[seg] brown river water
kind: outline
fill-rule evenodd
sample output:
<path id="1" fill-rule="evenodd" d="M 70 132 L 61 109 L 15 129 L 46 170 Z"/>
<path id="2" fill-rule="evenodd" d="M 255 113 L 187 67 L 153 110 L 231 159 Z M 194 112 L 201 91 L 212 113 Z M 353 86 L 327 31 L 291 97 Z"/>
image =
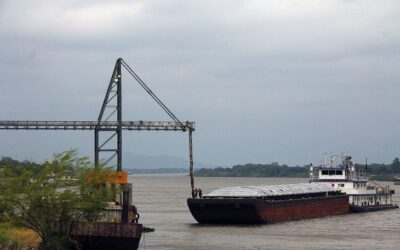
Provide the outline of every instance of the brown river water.
<path id="1" fill-rule="evenodd" d="M 271 224 L 257 225 L 199 225 L 191 215 L 186 203 L 186 198 L 190 196 L 189 177 L 185 176 L 151 175 L 135 175 L 128 178 L 133 185 L 133 200 L 141 215 L 140 222 L 146 226 L 155 228 L 155 232 L 143 234 L 140 244 L 140 248 L 149 250 L 156 249 L 188 249 L 192 250 L 201 249 L 396 249 L 400 249 L 400 209 L 358 214 L 351 214 Z M 241 178 L 197 177 L 195 180 L 196 186 L 202 188 L 204 194 L 221 187 L 249 185 L 303 183 L 309 181 L 305 179 L 291 178 Z M 392 182 L 379 182 L 384 185 L 389 185 L 396 190 L 394 201 L 400 205 L 400 185 L 395 186 Z"/>

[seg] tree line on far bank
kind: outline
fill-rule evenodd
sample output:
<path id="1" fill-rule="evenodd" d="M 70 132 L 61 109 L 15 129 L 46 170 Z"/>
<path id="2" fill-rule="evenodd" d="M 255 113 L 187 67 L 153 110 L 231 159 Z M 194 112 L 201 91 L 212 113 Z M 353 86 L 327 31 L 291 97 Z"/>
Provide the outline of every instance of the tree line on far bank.
<path id="1" fill-rule="evenodd" d="M 300 167 L 301 166 L 291 167 L 284 165 L 279 165 L 278 163 L 264 164 L 255 164 L 250 163 L 243 165 L 236 165 L 230 168 L 229 167 L 225 168 L 220 167 L 211 169 L 212 168 L 202 168 L 194 172 L 195 176 L 214 177 L 301 177 L 307 177 L 309 172 L 309 165 Z"/>
<path id="2" fill-rule="evenodd" d="M 210 177 L 287 177 L 308 178 L 310 165 L 291 167 L 285 164 L 281 165 L 275 162 L 270 164 L 254 164 L 250 163 L 242 165 L 237 165 L 225 168 L 221 167 L 210 169 L 212 168 L 202 168 L 194 172 L 195 176 Z M 378 180 L 392 180 L 394 176 L 400 175 L 400 160 L 396 157 L 391 164 L 380 164 L 374 163 L 367 166 L 368 175 L 373 179 Z M 356 164 L 357 168 L 363 166 L 362 164 Z"/>
<path id="3" fill-rule="evenodd" d="M 250 163 L 242 165 L 236 165 L 232 167 L 203 168 L 194 171 L 195 176 L 210 177 L 288 177 L 307 178 L 309 175 L 309 169 L 310 165 L 292 167 L 285 164 L 281 165 L 275 162 L 276 163 L 264 164 L 254 164 Z M 368 164 L 368 174 L 372 179 L 379 180 L 391 180 L 395 176 L 400 176 L 400 161 L 398 157 L 396 157 L 391 164 L 380 164 L 376 163 Z M 2 157 L 0 161 L 0 168 L 4 175 L 21 174 L 26 170 L 33 171 L 38 171 L 43 164 L 39 164 L 28 161 L 18 161 L 8 157 Z M 363 164 L 356 164 L 357 167 L 363 166 Z"/>

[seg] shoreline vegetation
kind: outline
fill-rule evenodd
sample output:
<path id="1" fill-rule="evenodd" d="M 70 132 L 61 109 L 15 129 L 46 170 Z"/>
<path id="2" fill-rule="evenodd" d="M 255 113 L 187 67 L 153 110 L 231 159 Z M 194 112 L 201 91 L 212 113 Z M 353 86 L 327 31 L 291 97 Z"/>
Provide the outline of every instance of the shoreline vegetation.
<path id="1" fill-rule="evenodd" d="M 309 170 L 311 165 L 297 166 L 292 167 L 285 165 L 281 165 L 275 162 L 270 164 L 252 164 L 250 163 L 242 165 L 236 165 L 232 167 L 224 168 L 220 167 L 211 169 L 207 168 L 203 168 L 195 171 L 195 176 L 202 177 L 261 177 L 296 178 L 309 178 Z M 371 180 L 386 181 L 392 181 L 396 176 L 400 176 L 400 160 L 396 157 L 391 164 L 379 164 L 375 163 L 367 165 L 367 171 L 368 175 Z M 355 164 L 357 168 L 363 166 L 362 164 Z"/>
<path id="2" fill-rule="evenodd" d="M 71 150 L 54 155 L 53 159 L 42 164 L 33 163 L 28 161 L 20 162 L 7 157 L 0 158 L 0 249 L 79 249 L 80 243 L 72 233 L 74 228 L 80 223 L 101 221 L 109 200 L 115 195 L 116 190 L 101 188 L 108 175 L 109 170 L 102 166 L 94 166 L 87 157 L 77 157 L 75 150 Z"/>
<path id="3" fill-rule="evenodd" d="M 289 166 L 285 164 L 281 165 L 275 162 L 268 164 L 254 164 L 250 163 L 242 165 L 237 165 L 230 167 L 204 168 L 195 170 L 194 175 L 198 177 L 264 177 L 287 178 L 309 178 L 309 169 L 310 165 L 300 166 Z M 392 181 L 394 177 L 400 176 L 400 160 L 396 157 L 391 164 L 381 164 L 373 163 L 368 165 L 368 175 L 371 180 L 386 181 Z M 188 173 L 188 169 L 182 168 L 135 169 L 129 168 L 125 170 L 130 174 L 181 174 Z M 25 169 L 29 169 L 36 166 L 36 167 L 42 165 L 28 161 L 18 161 L 8 157 L 2 157 L 0 161 L 0 170 L 6 166 L 13 166 L 18 172 L 22 172 Z M 357 167 L 362 166 L 362 164 L 356 164 Z"/>

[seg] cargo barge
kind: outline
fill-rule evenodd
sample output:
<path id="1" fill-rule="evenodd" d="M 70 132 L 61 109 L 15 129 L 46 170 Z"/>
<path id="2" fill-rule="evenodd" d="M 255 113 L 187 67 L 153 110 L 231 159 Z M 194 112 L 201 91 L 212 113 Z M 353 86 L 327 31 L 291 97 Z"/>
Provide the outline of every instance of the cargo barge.
<path id="1" fill-rule="evenodd" d="M 351 156 L 332 156 L 330 160 L 326 160 L 320 166 L 310 166 L 310 183 L 279 185 L 234 187 L 220 188 L 199 199 L 195 198 L 186 199 L 188 206 L 196 222 L 212 224 L 218 223 L 225 224 L 267 223 L 310 218 L 341 214 L 378 211 L 398 208 L 399 206 L 393 202 L 392 196 L 395 192 L 388 186 L 383 186 L 375 182 L 369 181 L 367 175 L 367 166 L 356 166 L 353 162 Z"/>
<path id="2" fill-rule="evenodd" d="M 193 216 L 198 223 L 218 224 L 245 224 L 268 223 L 319 217 L 349 213 L 349 196 L 338 190 L 325 184 L 311 183 L 303 183 L 299 184 L 277 185 L 232 187 L 218 189 L 204 196 L 200 199 L 190 197 L 187 201 L 188 206 Z"/>

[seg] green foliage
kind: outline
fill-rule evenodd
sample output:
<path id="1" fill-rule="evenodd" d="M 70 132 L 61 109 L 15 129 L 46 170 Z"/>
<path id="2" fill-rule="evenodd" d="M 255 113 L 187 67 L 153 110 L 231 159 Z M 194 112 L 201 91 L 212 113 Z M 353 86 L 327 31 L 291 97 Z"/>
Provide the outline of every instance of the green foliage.
<path id="1" fill-rule="evenodd" d="M 11 161 L 11 165 L 5 165 L 0 173 L 0 187 L 2 190 L 1 195 L 0 206 L 12 224 L 32 229 L 42 238 L 41 249 L 66 249 L 71 242 L 70 235 L 75 225 L 79 222 L 96 220 L 100 215 L 110 197 L 106 189 L 99 188 L 99 180 L 86 177 L 91 174 L 99 174 L 105 170 L 99 167 L 93 167 L 87 158 L 76 158 L 76 151 L 69 151 L 59 154 L 55 154 L 53 160 L 42 165 L 28 163 L 24 166 L 18 165 Z"/>
<path id="2" fill-rule="evenodd" d="M 371 179 L 375 180 L 388 181 L 394 180 L 393 179 L 393 177 L 400 174 L 400 163 L 399 158 L 396 157 L 393 161 L 392 164 L 380 164 L 372 163 L 374 164 L 369 164 L 367 168 L 367 172 Z M 361 167 L 364 165 L 358 164 L 356 164 L 356 167 Z"/>
<path id="3" fill-rule="evenodd" d="M 20 162 L 9 157 L 2 157 L 0 161 L 0 177 L 6 177 L 4 176 L 10 177 L 14 177 L 22 175 L 22 173 L 28 170 L 36 173 L 41 170 L 42 166 L 42 165 L 27 161 Z"/>
<path id="4" fill-rule="evenodd" d="M 9 235 L 12 228 L 9 224 L 5 223 L 1 223 L 0 226 L 0 246 L 6 244 L 10 239 Z"/>
<path id="5" fill-rule="evenodd" d="M 195 171 L 195 176 L 214 177 L 290 177 L 307 178 L 309 175 L 309 165 L 301 167 L 298 166 L 294 167 L 290 167 L 286 165 L 279 165 L 277 162 L 269 164 L 254 164 L 236 165 L 231 168 L 226 168 L 218 167 L 220 168 L 209 169 L 203 168 Z M 400 175 L 400 160 L 396 157 L 391 164 L 378 164 L 374 163 L 368 165 L 368 174 L 372 179 L 379 180 L 392 180 L 394 175 Z M 361 167 L 364 165 L 356 164 L 356 167 Z"/>
<path id="6" fill-rule="evenodd" d="M 309 166 L 299 167 L 290 167 L 286 165 L 280 165 L 277 163 L 273 163 L 269 164 L 254 164 L 236 165 L 231 168 L 221 168 L 207 169 L 203 168 L 194 172 L 196 176 L 207 176 L 230 177 L 308 177 Z"/>
<path id="7" fill-rule="evenodd" d="M 400 172 L 400 161 L 398 157 L 396 157 L 393 161 L 391 165 L 393 171 L 396 172 Z"/>

